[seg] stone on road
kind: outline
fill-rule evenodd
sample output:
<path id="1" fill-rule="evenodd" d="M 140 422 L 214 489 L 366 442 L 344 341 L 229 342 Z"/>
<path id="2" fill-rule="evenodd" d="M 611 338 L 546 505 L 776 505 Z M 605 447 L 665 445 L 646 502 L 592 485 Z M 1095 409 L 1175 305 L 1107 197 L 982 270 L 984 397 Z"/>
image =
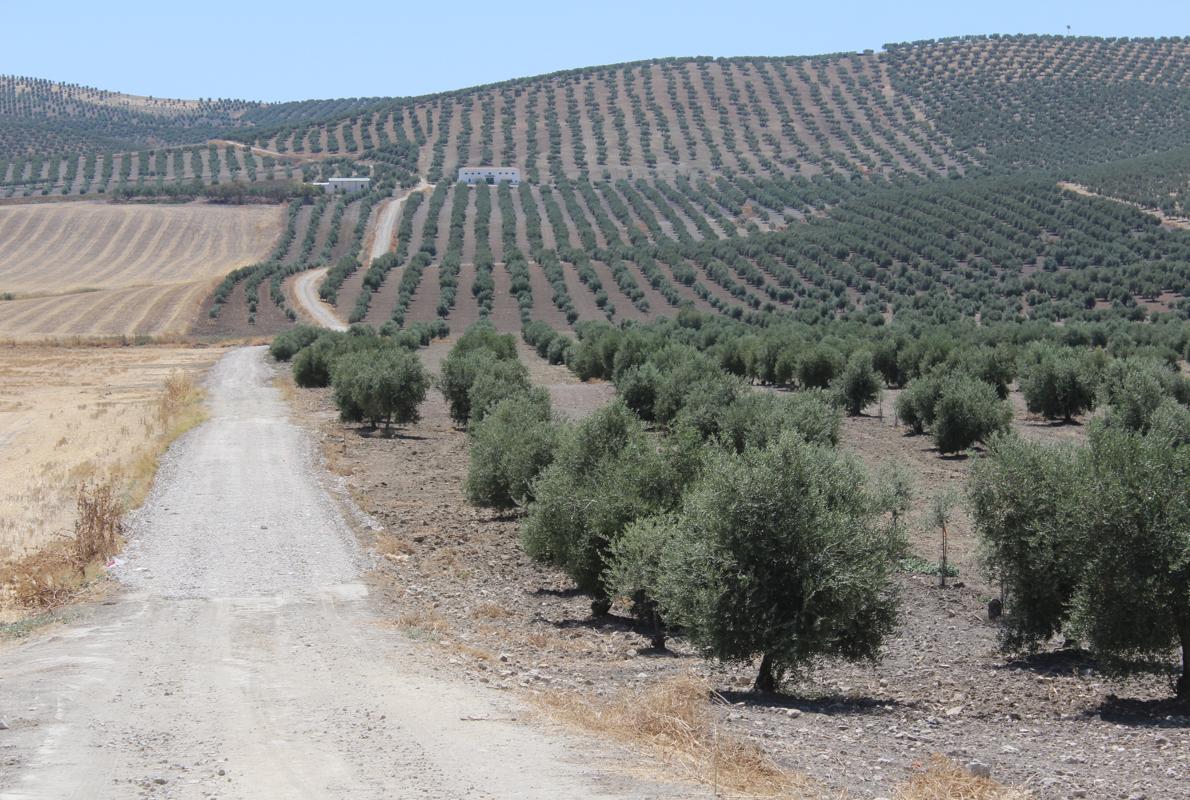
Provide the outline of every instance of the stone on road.
<path id="1" fill-rule="evenodd" d="M 119 576 L 125 586 L 110 602 L 80 611 L 75 621 L 0 651 L 0 712 L 10 728 L 0 733 L 0 798 L 449 798 L 643 797 L 657 792 L 609 771 L 596 750 L 561 734 L 513 720 L 524 713 L 510 696 L 437 675 L 424 654 L 376 614 L 360 578 L 364 555 L 322 482 L 310 439 L 288 417 L 262 348 L 242 348 L 221 359 L 208 378 L 210 420 L 178 441 L 166 457 L 149 500 L 136 517 Z"/>

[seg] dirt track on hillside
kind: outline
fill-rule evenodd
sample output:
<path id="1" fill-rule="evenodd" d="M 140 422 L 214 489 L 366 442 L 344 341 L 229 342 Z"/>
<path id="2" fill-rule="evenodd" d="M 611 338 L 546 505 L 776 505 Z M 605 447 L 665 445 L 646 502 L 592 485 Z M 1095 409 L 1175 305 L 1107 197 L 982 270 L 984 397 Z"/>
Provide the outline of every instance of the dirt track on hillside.
<path id="1" fill-rule="evenodd" d="M 601 751 L 518 723 L 523 711 L 505 695 L 436 676 L 412 645 L 373 611 L 362 575 L 367 561 L 331 494 L 325 490 L 306 434 L 289 421 L 262 348 L 234 350 L 213 369 L 209 382 L 211 419 L 172 448 L 148 503 L 135 517 L 125 563 L 114 571 L 125 584 L 109 602 L 86 611 L 76 621 L 0 653 L 0 705 L 9 729 L 0 733 L 0 798 L 394 798 L 656 796 L 652 789 L 605 773 L 598 764 Z"/>
<path id="2" fill-rule="evenodd" d="M 348 326 L 336 317 L 333 307 L 323 302 L 318 294 L 318 288 L 328 272 L 325 267 L 301 273 L 294 283 L 294 294 L 302 311 L 313 320 L 315 324 L 332 330 L 341 331 L 347 330 Z"/>

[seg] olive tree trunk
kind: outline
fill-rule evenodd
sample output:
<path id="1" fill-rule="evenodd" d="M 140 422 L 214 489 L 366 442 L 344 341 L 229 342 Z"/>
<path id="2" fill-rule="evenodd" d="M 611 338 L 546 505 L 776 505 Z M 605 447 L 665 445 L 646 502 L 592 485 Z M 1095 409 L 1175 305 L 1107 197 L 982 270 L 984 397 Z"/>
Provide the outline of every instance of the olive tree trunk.
<path id="1" fill-rule="evenodd" d="M 758 674 L 754 686 L 754 690 L 761 693 L 775 693 L 777 690 L 776 680 L 773 669 L 773 662 L 771 654 L 765 653 L 762 657 L 759 667 Z"/>
<path id="2" fill-rule="evenodd" d="M 1178 699 L 1185 702 L 1190 702 L 1190 619 L 1179 620 L 1179 636 L 1181 645 L 1182 665 L 1182 673 L 1176 685 L 1176 694 Z"/>

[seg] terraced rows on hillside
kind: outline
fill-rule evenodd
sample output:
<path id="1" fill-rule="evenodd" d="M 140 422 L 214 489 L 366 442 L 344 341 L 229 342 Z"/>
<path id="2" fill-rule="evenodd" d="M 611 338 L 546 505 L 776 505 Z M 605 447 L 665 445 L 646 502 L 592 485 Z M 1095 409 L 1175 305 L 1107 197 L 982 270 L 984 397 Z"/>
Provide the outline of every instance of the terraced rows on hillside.
<path id="1" fill-rule="evenodd" d="M 377 326 L 443 318 L 458 326 L 487 315 L 509 330 L 532 318 L 560 326 L 596 319 L 643 320 L 689 308 L 757 319 L 775 311 L 806 320 L 843 317 L 878 322 L 906 312 L 933 319 L 1017 317 L 1052 320 L 1187 312 L 1187 251 L 1175 225 L 1190 178 L 1184 131 L 1190 128 L 1190 39 L 1125 40 L 1016 36 L 962 38 L 887 46 L 885 51 L 804 58 L 668 59 L 570 71 L 420 98 L 178 108 L 177 115 L 234 113 L 237 124 L 209 143 L 130 152 L 11 157 L 0 161 L 0 197 L 110 195 L 128 199 L 292 197 L 285 232 L 269 259 L 228 276 L 205 306 L 209 329 L 284 326 L 297 319 L 284 288 L 295 273 L 317 265 L 330 268 L 322 292 L 344 318 Z M 458 167 L 484 164 L 518 166 L 525 180 L 520 186 L 463 188 L 452 183 Z M 354 173 L 373 176 L 371 192 L 346 199 L 294 193 L 296 184 Z M 408 194 L 385 255 L 371 260 L 375 208 Z M 1123 202 L 1073 194 L 1060 184 Z"/>
<path id="2" fill-rule="evenodd" d="M 454 327 L 486 316 L 510 331 L 532 318 L 560 326 L 598 318 L 619 322 L 674 314 L 687 307 L 746 317 L 779 310 L 806 321 L 845 317 L 871 322 L 909 310 L 936 320 L 1013 318 L 1026 312 L 1034 319 L 1066 319 L 1105 310 L 1136 316 L 1155 310 L 1188 309 L 1181 297 L 1190 278 L 1190 240 L 1145 213 L 1111 201 L 1080 196 L 1038 179 L 989 178 L 958 185 L 946 182 L 906 188 L 891 183 L 857 192 L 850 182 L 840 183 L 840 203 L 828 212 L 788 226 L 783 220 L 810 216 L 791 194 L 764 193 L 771 205 L 756 207 L 764 229 L 729 206 L 726 191 L 715 194 L 725 205 L 713 204 L 702 194 L 678 215 L 657 186 L 680 191 L 666 182 L 563 182 L 558 186 L 474 187 L 442 183 L 426 202 L 407 204 L 400 222 L 396 252 L 345 279 L 335 300 L 341 317 L 378 326 L 444 318 Z M 740 235 L 752 224 L 753 235 L 720 236 L 723 225 Z M 800 183 L 773 182 L 770 189 Z"/>
<path id="3" fill-rule="evenodd" d="M 83 155 L 137 150 L 145 146 L 190 144 L 219 136 L 222 131 L 248 126 L 285 124 L 300 121 L 309 122 L 328 119 L 377 103 L 381 98 L 351 98 L 267 104 L 251 101 L 227 99 L 187 100 L 129 95 L 86 86 L 13 75 L 0 75 L 0 158 Z"/>

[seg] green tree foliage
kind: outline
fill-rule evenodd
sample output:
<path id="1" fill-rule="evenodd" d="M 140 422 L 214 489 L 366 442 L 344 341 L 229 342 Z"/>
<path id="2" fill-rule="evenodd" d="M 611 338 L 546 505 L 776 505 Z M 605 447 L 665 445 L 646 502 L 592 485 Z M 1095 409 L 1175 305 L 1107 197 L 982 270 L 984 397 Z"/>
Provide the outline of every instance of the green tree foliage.
<path id="1" fill-rule="evenodd" d="M 658 391 L 663 379 L 662 374 L 652 362 L 630 367 L 622 372 L 616 385 L 618 395 L 629 408 L 643 420 L 650 422 L 655 419 L 655 407 Z"/>
<path id="2" fill-rule="evenodd" d="M 1032 647 L 1061 631 L 1071 611 L 1073 598 L 1081 578 L 1086 543 L 1081 527 L 1088 464 L 1084 453 L 1071 448 L 1050 447 L 1007 434 L 991 439 L 987 456 L 974 461 L 968 491 L 972 518 L 983 545 L 985 562 L 993 579 L 999 582 L 1014 612 L 1005 617 L 1004 640 L 1011 647 Z"/>
<path id="3" fill-rule="evenodd" d="M 1005 439 L 997 440 L 985 462 L 976 466 L 970 489 L 975 525 L 986 548 L 989 573 L 1005 581 L 1010 605 L 1006 643 L 1013 646 L 1033 646 L 1059 630 L 1080 639 L 1122 671 L 1134 670 L 1141 659 L 1163 659 L 1180 644 L 1184 664 L 1176 690 L 1179 698 L 1190 699 L 1190 596 L 1190 494 L 1186 489 L 1190 466 L 1190 448 L 1177 432 L 1190 430 L 1190 420 L 1171 402 L 1158 413 L 1148 436 L 1104 424 L 1092 428 L 1089 445 L 1075 452 Z"/>
<path id="4" fill-rule="evenodd" d="M 638 519 L 627 525 L 621 535 L 609 548 L 609 564 L 603 576 L 608 592 L 613 595 L 630 599 L 633 616 L 645 624 L 650 631 L 650 644 L 656 649 L 664 648 L 666 639 L 666 625 L 660 608 L 653 595 L 662 580 L 662 556 L 680 530 L 677 516 L 672 513 Z"/>
<path id="5" fill-rule="evenodd" d="M 825 346 L 816 346 L 801 355 L 797 369 L 798 382 L 805 388 L 824 388 L 828 387 L 842 368 L 843 364 L 842 356 L 832 348 Z"/>
<path id="6" fill-rule="evenodd" d="M 1190 561 L 1190 446 L 1173 446 L 1161 436 L 1142 436 L 1105 428 L 1092 433 L 1092 466 L 1085 526 L 1087 548 L 1081 586 L 1074 599 L 1073 626 L 1096 652 L 1124 659 L 1151 657 L 1160 659 L 1180 644 L 1184 667 L 1176 689 L 1179 698 L 1190 701 Z"/>
<path id="7" fill-rule="evenodd" d="M 559 435 L 559 428 L 551 419 L 549 395 L 541 388 L 504 398 L 494 405 L 482 420 L 472 424 L 469 470 L 463 489 L 468 499 L 474 505 L 505 508 L 525 505 L 534 498 L 533 486 L 539 474 L 552 462 Z"/>
<path id="8" fill-rule="evenodd" d="M 535 498 L 521 527 L 521 540 L 529 556 L 557 566 L 567 573 L 581 590 L 594 595 L 593 611 L 606 614 L 609 595 L 602 579 L 610 549 L 630 521 L 660 511 L 675 501 L 677 481 L 673 470 L 646 435 L 639 419 L 618 400 L 577 425 L 562 431 L 553 463 L 543 471 L 534 486 Z"/>
<path id="9" fill-rule="evenodd" d="M 1190 402 L 1190 390 L 1187 380 L 1165 365 L 1150 359 L 1135 357 L 1112 361 L 1105 367 L 1098 394 L 1099 401 L 1108 406 L 1105 418 L 1109 425 L 1144 434 L 1149 430 L 1154 412 L 1166 401 Z"/>
<path id="10" fill-rule="evenodd" d="M 307 325 L 299 325 L 275 337 L 269 348 L 270 355 L 277 361 L 289 361 L 301 350 L 315 341 L 323 331 L 318 327 Z"/>
<path id="11" fill-rule="evenodd" d="M 764 449 L 749 448 L 740 454 L 710 449 L 701 476 L 690 488 L 677 515 L 634 528 L 632 542 L 621 547 L 620 554 L 658 553 L 659 568 L 634 575 L 625 566 L 612 567 L 618 586 L 646 583 L 665 620 L 680 627 L 705 653 L 727 661 L 746 661 L 761 656 L 756 686 L 761 691 L 776 691 L 783 676 L 808 669 L 818 658 L 874 659 L 897 618 L 897 602 L 892 582 L 893 565 L 903 546 L 898 534 L 878 522 L 877 507 L 866 488 L 861 470 L 852 459 L 788 433 Z"/>
<path id="12" fill-rule="evenodd" d="M 292 360 L 292 372 L 297 385 L 304 388 L 313 388 L 324 387 L 330 384 L 332 362 L 349 346 L 345 336 L 323 332 L 314 342 L 298 351 Z"/>
<path id="13" fill-rule="evenodd" d="M 736 452 L 742 452 L 747 448 L 762 448 L 776 442 L 783 433 L 792 431 L 810 443 L 826 446 L 837 444 L 841 422 L 839 410 L 823 391 L 805 391 L 787 394 L 769 394 L 747 393 L 739 397 L 722 411 L 718 434 L 720 440 Z"/>
<path id="14" fill-rule="evenodd" d="M 481 400 L 486 405 L 503 396 L 501 386 L 507 388 L 507 381 L 513 373 L 524 373 L 524 367 L 517 362 L 515 339 L 511 335 L 498 333 L 490 323 L 480 322 L 468 329 L 455 345 L 443 363 L 438 385 L 448 403 L 451 418 L 458 424 L 466 425 L 472 414 L 471 389 L 482 373 L 495 372 L 484 379 Z M 495 363 L 506 361 L 514 365 L 510 367 L 494 367 Z M 519 383 L 527 389 L 527 376 Z"/>
<path id="15" fill-rule="evenodd" d="M 936 447 L 943 453 L 959 452 L 980 441 L 987 441 L 992 434 L 1008 429 L 1011 419 L 1011 408 L 1006 402 L 999 399 L 993 387 L 982 381 L 964 376 L 957 376 L 946 380 L 943 384 L 934 414 L 935 418 L 931 428 L 931 436 Z"/>
<path id="16" fill-rule="evenodd" d="M 392 423 L 405 424 L 419 420 L 418 407 L 424 400 L 430 385 L 430 378 L 416 355 L 400 348 L 390 348 L 359 350 L 336 357 L 331 370 L 331 382 L 334 398 L 342 420 L 352 422 L 366 421 L 374 427 L 383 424 L 386 428 Z"/>
<path id="17" fill-rule="evenodd" d="M 913 433 L 920 434 L 934 424 L 936 407 L 941 396 L 943 380 L 936 376 L 922 376 L 910 382 L 897 398 L 894 407 L 897 416 Z"/>
<path id="18" fill-rule="evenodd" d="M 524 365 L 517 359 L 500 359 L 495 357 L 486 351 L 473 351 L 466 358 L 478 360 L 473 379 L 468 390 L 468 423 L 473 424 L 482 421 L 495 405 L 507 398 L 525 395 L 530 391 L 528 372 Z M 545 396 L 548 405 L 548 392 Z"/>
<path id="19" fill-rule="evenodd" d="M 882 391 L 880 378 L 873 365 L 873 357 L 870 352 L 857 351 L 849 358 L 843 371 L 836 381 L 834 388 L 844 409 L 849 416 L 858 416 L 863 409 L 880 398 Z"/>
<path id="20" fill-rule="evenodd" d="M 1094 408 L 1096 379 L 1083 358 L 1077 353 L 1068 349 L 1042 348 L 1030 355 L 1030 361 L 1022 370 L 1020 384 L 1029 411 L 1040 414 L 1047 419 L 1062 419 L 1068 422 L 1075 416 Z"/>

